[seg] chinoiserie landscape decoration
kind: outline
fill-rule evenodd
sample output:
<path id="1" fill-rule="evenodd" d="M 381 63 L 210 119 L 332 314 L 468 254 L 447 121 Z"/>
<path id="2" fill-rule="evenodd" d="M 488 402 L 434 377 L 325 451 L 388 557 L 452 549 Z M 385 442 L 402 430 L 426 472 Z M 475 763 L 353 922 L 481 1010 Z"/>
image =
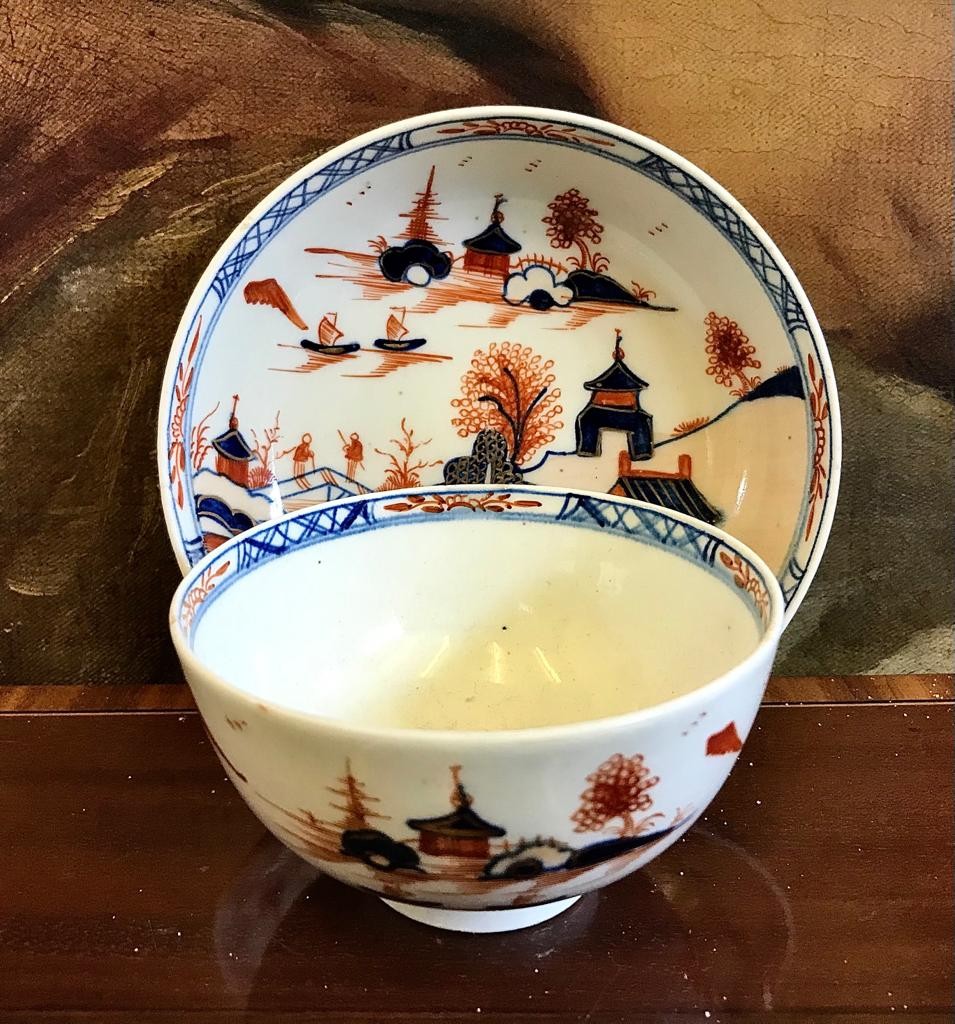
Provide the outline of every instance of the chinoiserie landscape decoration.
<path id="1" fill-rule="evenodd" d="M 571 486 L 649 501 L 722 526 L 764 556 L 779 577 L 792 614 L 825 545 L 837 483 L 839 444 L 828 355 L 802 291 L 768 240 L 705 176 L 659 146 L 600 123 L 529 110 L 526 117 L 434 115 L 359 139 L 299 172 L 262 204 L 248 227 L 227 242 L 193 296 L 171 356 L 161 414 L 159 452 L 170 535 L 183 569 L 228 538 L 278 513 L 352 494 L 419 485 L 528 483 Z"/>

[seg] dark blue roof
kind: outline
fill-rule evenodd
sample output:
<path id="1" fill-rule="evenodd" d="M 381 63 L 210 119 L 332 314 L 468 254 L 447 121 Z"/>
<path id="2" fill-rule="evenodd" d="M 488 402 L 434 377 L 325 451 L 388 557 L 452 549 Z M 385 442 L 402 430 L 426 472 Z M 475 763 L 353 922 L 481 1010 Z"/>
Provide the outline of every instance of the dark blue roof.
<path id="1" fill-rule="evenodd" d="M 430 832 L 454 838 L 469 838 L 500 837 L 506 834 L 506 830 L 488 822 L 477 814 L 466 801 L 467 795 L 461 785 L 456 788 L 463 805 L 457 807 L 449 813 L 436 818 L 426 819 L 407 819 L 408 826 L 419 831 Z"/>
<path id="2" fill-rule="evenodd" d="M 214 439 L 212 443 L 216 451 L 224 457 L 236 461 L 250 461 L 253 457 L 252 451 L 238 429 L 230 429 Z"/>
<path id="3" fill-rule="evenodd" d="M 465 247 L 474 251 L 489 254 L 512 254 L 517 252 L 521 249 L 521 245 L 508 235 L 499 224 L 495 222 L 488 225 L 486 229 L 477 235 L 463 241 Z"/>
<path id="4" fill-rule="evenodd" d="M 670 477 L 620 476 L 613 489 L 621 489 L 626 497 L 651 503 L 690 515 L 709 524 L 718 524 L 723 518 L 720 512 L 710 504 L 691 479 Z"/>
<path id="5" fill-rule="evenodd" d="M 585 389 L 592 391 L 638 391 L 650 386 L 630 370 L 622 359 L 615 359 L 612 365 L 600 375 L 584 384 Z"/>

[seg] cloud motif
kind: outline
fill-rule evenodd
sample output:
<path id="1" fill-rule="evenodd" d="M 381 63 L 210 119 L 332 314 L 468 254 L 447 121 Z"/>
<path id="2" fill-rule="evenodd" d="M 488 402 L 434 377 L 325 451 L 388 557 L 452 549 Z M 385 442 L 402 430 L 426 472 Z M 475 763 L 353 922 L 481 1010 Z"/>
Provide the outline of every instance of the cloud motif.
<path id="1" fill-rule="evenodd" d="M 503 297 L 509 304 L 516 305 L 526 303 L 536 310 L 546 310 L 554 306 L 565 307 L 569 305 L 575 296 L 573 290 L 565 284 L 557 282 L 555 274 L 550 268 L 540 265 L 531 265 L 524 270 L 512 273 L 505 282 Z"/>
<path id="2" fill-rule="evenodd" d="M 380 255 L 378 261 L 381 272 L 387 280 L 395 282 L 404 281 L 414 285 L 425 286 L 433 279 L 445 278 L 451 270 L 451 254 L 439 250 L 434 244 L 426 240 L 412 239 L 400 246 L 389 246 Z"/>

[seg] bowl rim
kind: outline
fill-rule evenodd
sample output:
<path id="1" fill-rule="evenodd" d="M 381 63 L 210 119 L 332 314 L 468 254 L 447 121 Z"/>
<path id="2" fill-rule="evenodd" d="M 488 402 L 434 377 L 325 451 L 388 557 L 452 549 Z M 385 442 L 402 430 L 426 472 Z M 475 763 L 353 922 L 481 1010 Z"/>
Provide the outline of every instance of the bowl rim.
<path id="1" fill-rule="evenodd" d="M 381 138 L 426 127 L 439 121 L 489 118 L 510 119 L 558 119 L 613 136 L 657 154 L 696 179 L 735 212 L 774 259 L 806 315 L 806 323 L 815 344 L 828 405 L 830 461 L 825 498 L 816 536 L 805 566 L 787 606 L 782 609 L 786 625 L 791 621 L 814 580 L 829 540 L 838 500 L 842 462 L 842 431 L 838 391 L 830 355 L 821 326 L 803 286 L 787 260 L 756 218 L 722 185 L 688 159 L 658 141 L 612 121 L 561 109 L 514 104 L 489 104 L 432 111 L 384 124 L 345 140 L 303 164 L 279 182 L 238 222 L 215 252 L 194 285 L 175 332 L 166 363 L 157 418 L 157 454 L 158 481 L 165 528 L 180 570 L 187 574 L 190 568 L 186 550 L 178 543 L 172 491 L 166 478 L 168 466 L 164 420 L 183 348 L 188 342 L 189 326 L 221 264 L 250 228 L 294 186 L 331 162 Z"/>
<path id="2" fill-rule="evenodd" d="M 191 689 L 195 693 L 189 674 L 202 678 L 203 684 L 297 726 L 304 731 L 322 731 L 357 740 L 445 746 L 477 747 L 549 742 L 565 739 L 593 739 L 625 729 L 641 727 L 719 697 L 747 680 L 752 670 L 768 655 L 771 663 L 785 624 L 782 589 L 774 573 L 758 554 L 725 531 L 680 512 L 622 496 L 580 489 L 517 484 L 506 487 L 508 493 L 574 495 L 637 508 L 682 522 L 721 542 L 747 559 L 758 572 L 770 599 L 769 615 L 757 644 L 746 656 L 727 671 L 681 695 L 651 706 L 624 713 L 557 725 L 525 727 L 520 729 L 464 730 L 372 726 L 291 707 L 260 694 L 251 693 L 233 683 L 196 654 L 179 621 L 179 609 L 186 594 L 210 566 L 246 541 L 280 524 L 324 510 L 367 501 L 370 495 L 353 495 L 290 512 L 233 537 L 197 562 L 176 588 L 169 609 L 169 632 Z M 372 496 L 387 500 L 413 495 L 477 493 L 486 494 L 495 487 L 486 485 L 445 485 L 380 492 Z M 261 563 L 249 570 L 251 576 Z"/>

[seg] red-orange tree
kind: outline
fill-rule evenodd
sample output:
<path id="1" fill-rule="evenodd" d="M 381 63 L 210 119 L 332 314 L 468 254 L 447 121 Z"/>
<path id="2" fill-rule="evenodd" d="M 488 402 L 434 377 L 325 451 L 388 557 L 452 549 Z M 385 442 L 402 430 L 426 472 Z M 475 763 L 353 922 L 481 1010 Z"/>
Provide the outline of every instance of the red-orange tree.
<path id="1" fill-rule="evenodd" d="M 577 189 L 573 188 L 556 196 L 548 206 L 549 214 L 542 218 L 542 222 L 548 226 L 546 233 L 554 248 L 565 250 L 577 245 L 580 257 L 569 257 L 569 261 L 578 268 L 601 272 L 607 268 L 607 260 L 599 253 L 591 252 L 590 245 L 599 245 L 604 230 L 603 225 L 597 221 L 598 211 L 590 206 L 590 200 Z"/>
<path id="2" fill-rule="evenodd" d="M 741 398 L 760 383 L 760 377 L 747 376 L 746 369 L 761 369 L 761 362 L 753 358 L 756 350 L 736 321 L 711 311 L 704 320 L 707 329 L 705 350 L 709 357 L 706 374 L 713 376 L 717 383 L 732 389 L 731 394 Z M 739 386 L 733 388 L 735 381 Z"/>
<path id="3" fill-rule="evenodd" d="M 621 819 L 621 835 L 630 834 L 638 830 L 638 824 L 633 817 L 635 812 L 648 810 L 652 805 L 652 798 L 647 791 L 659 783 L 659 777 L 652 775 L 640 753 L 628 758 L 620 754 L 614 754 L 599 766 L 597 770 L 586 778 L 590 786 L 581 796 L 581 805 L 571 818 L 575 823 L 575 832 L 599 831 L 615 819 Z"/>
<path id="4" fill-rule="evenodd" d="M 451 421 L 459 436 L 464 437 L 489 428 L 499 430 L 508 443 L 511 462 L 522 465 L 542 446 L 554 440 L 557 430 L 563 427 L 559 388 L 554 388 L 553 360 L 545 360 L 530 347 L 511 342 L 493 343 L 487 349 L 474 351 L 469 370 L 461 377 L 461 396 L 450 403 L 456 412 Z"/>
<path id="5" fill-rule="evenodd" d="M 344 798 L 344 803 L 330 802 L 330 806 L 344 813 L 344 817 L 338 825 L 343 831 L 348 830 L 365 829 L 369 828 L 369 819 L 386 819 L 390 816 L 373 811 L 368 807 L 368 803 L 380 803 L 380 798 L 369 796 L 363 783 L 356 778 L 352 773 L 350 760 L 346 759 L 346 774 L 338 780 L 340 787 L 325 787 L 329 792 Z"/>

